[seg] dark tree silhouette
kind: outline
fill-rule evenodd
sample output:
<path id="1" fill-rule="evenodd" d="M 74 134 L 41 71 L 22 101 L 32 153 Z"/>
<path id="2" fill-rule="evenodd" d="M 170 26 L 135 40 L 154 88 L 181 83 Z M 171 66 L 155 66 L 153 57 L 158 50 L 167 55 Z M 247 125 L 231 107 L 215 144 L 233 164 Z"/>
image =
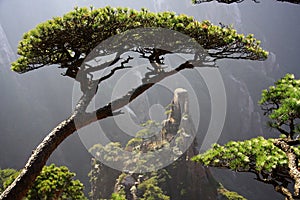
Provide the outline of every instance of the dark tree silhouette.
<path id="1" fill-rule="evenodd" d="M 153 13 L 144 9 L 140 11 L 124 8 L 115 8 L 107 7 L 98 9 L 77 8 L 61 17 L 57 17 L 40 24 L 35 28 L 24 35 L 23 39 L 19 42 L 18 52 L 20 56 L 12 65 L 12 70 L 19 73 L 23 73 L 47 66 L 57 65 L 66 71 L 62 74 L 80 82 L 82 95 L 78 102 L 72 115 L 54 128 L 44 139 L 33 152 L 21 173 L 9 187 L 1 194 L 0 199 L 21 200 L 26 194 L 41 171 L 47 160 L 54 150 L 70 135 L 79 129 L 98 120 L 122 113 L 120 109 L 132 101 L 155 84 L 160 81 L 185 69 L 192 69 L 199 66 L 203 66 L 216 60 L 225 58 L 238 59 L 263 60 L 267 57 L 268 53 L 259 46 L 260 42 L 254 38 L 252 34 L 246 36 L 239 34 L 231 27 L 221 27 L 213 25 L 208 21 L 199 22 L 185 15 L 176 15 L 171 12 Z M 173 47 L 175 53 L 186 52 L 192 48 L 188 45 L 196 42 L 207 50 L 207 56 L 202 58 L 202 52 L 192 52 L 194 58 L 178 65 L 167 71 L 160 67 L 164 56 L 171 53 L 162 49 L 144 44 L 147 38 L 140 40 L 137 34 L 131 45 L 122 47 L 122 41 L 116 41 L 102 49 L 92 50 L 100 43 L 113 36 L 135 28 L 151 28 L 149 27 L 163 28 L 177 31 L 194 39 L 181 43 L 169 43 L 170 46 L 178 45 Z M 87 113 L 87 107 L 95 96 L 101 83 L 114 76 L 117 72 L 131 68 L 131 60 L 135 58 L 125 52 L 136 52 L 143 58 L 148 60 L 152 68 L 147 70 L 151 71 L 143 78 L 143 83 L 130 91 L 125 92 L 124 96 L 107 103 L 107 105 Z M 115 56 L 113 60 L 91 68 L 88 61 L 96 57 L 111 55 L 113 52 Z M 100 78 L 94 78 L 91 74 L 94 70 L 110 70 Z M 156 32 L 146 31 L 150 41 Z M 165 41 L 161 40 L 168 46 L 168 37 Z M 125 41 L 129 41 L 125 33 Z"/>
<path id="2" fill-rule="evenodd" d="M 300 80 L 296 80 L 293 74 L 288 74 L 276 82 L 274 86 L 269 87 L 268 90 L 263 90 L 260 102 L 262 108 L 268 116 L 270 120 L 268 125 L 278 131 L 281 135 L 281 137 L 266 139 L 259 137 L 243 141 L 232 141 L 222 146 L 215 144 L 206 152 L 195 157 L 194 160 L 198 161 L 208 166 L 231 169 L 240 172 L 246 172 L 255 174 L 255 179 L 263 183 L 272 185 L 276 191 L 284 195 L 287 200 L 300 199 L 300 173 L 299 168 L 300 146 L 300 140 L 294 136 L 299 136 L 300 124 L 299 125 L 300 113 Z M 290 185 L 294 188 L 291 189 Z"/>

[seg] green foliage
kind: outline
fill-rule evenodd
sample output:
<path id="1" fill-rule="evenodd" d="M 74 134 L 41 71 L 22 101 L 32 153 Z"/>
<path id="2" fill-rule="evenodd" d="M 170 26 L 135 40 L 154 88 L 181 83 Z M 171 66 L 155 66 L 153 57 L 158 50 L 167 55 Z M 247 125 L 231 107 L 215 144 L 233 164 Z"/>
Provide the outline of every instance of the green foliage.
<path id="1" fill-rule="evenodd" d="M 122 190 L 117 193 L 113 193 L 112 196 L 112 200 L 126 200 L 126 198 L 124 190 Z"/>
<path id="2" fill-rule="evenodd" d="M 103 161 L 111 166 L 117 166 L 121 169 L 137 172 L 142 171 L 153 171 L 157 167 L 164 163 L 158 159 L 156 155 L 155 157 L 155 152 L 149 151 L 145 154 L 137 148 L 130 148 L 130 143 L 124 151 L 123 147 L 118 143 L 110 143 L 104 146 L 98 144 L 91 147 L 90 151 L 97 159 Z M 131 145 L 136 138 L 130 140 Z M 154 163 L 150 165 L 149 163 Z M 144 164 L 147 163 L 148 161 L 148 164 Z"/>
<path id="3" fill-rule="evenodd" d="M 223 146 L 216 144 L 213 145 L 211 149 L 202 154 L 199 154 L 192 159 L 201 163 L 207 166 L 222 168 L 226 168 L 238 171 L 246 171 L 253 170 L 257 172 L 271 172 L 276 169 L 287 169 L 288 160 L 286 154 L 280 149 L 273 144 L 273 139 L 265 139 L 262 137 L 259 137 L 248 140 L 235 142 L 235 141 L 229 142 Z M 299 154 L 299 147 L 294 147 L 295 150 L 298 156 Z"/>
<path id="4" fill-rule="evenodd" d="M 247 199 L 235 192 L 231 191 L 228 190 L 221 185 L 220 186 L 218 189 L 218 193 L 225 197 L 226 199 L 231 200 L 247 200 Z"/>
<path id="5" fill-rule="evenodd" d="M 267 89 L 262 91 L 262 97 L 259 102 L 262 108 L 268 116 L 270 120 L 268 123 L 271 127 L 277 129 L 280 133 L 279 138 L 273 139 L 266 139 L 259 137 L 243 141 L 232 141 L 222 146 L 215 143 L 211 149 L 202 154 L 197 155 L 192 159 L 208 166 L 222 168 L 226 168 L 238 171 L 254 173 L 258 181 L 273 185 L 276 191 L 288 198 L 291 193 L 288 188 L 289 183 L 295 184 L 295 188 L 300 177 L 293 175 L 298 173 L 300 152 L 299 140 L 293 138 L 294 134 L 299 134 L 300 102 L 300 80 L 296 80 L 293 74 L 288 74 Z M 296 189 L 293 193 L 298 196 Z M 282 186 L 283 190 L 277 190 Z"/>
<path id="6" fill-rule="evenodd" d="M 160 27 L 175 30 L 194 38 L 200 45 L 209 50 L 209 53 L 217 58 L 236 57 L 247 59 L 262 60 L 269 54 L 260 47 L 260 42 L 254 38 L 252 34 L 246 36 L 239 34 L 231 27 L 224 27 L 216 26 L 207 21 L 199 22 L 191 17 L 182 14 L 177 16 L 172 12 L 153 13 L 145 9 L 138 11 L 126 8 L 119 8 L 105 7 L 97 9 L 77 8 L 61 17 L 56 17 L 38 25 L 33 29 L 23 35 L 23 39 L 19 42 L 18 51 L 19 57 L 16 61 L 12 63 L 12 70 L 17 72 L 22 73 L 48 65 L 59 64 L 63 67 L 75 65 L 79 58 L 83 58 L 102 41 L 112 36 L 130 29 L 150 27 Z"/>
<path id="7" fill-rule="evenodd" d="M 299 126 L 296 120 L 300 119 L 300 80 L 296 80 L 293 74 L 287 74 L 286 76 L 276 82 L 275 81 L 275 86 L 271 86 L 268 90 L 263 90 L 261 100 L 258 102 L 261 104 L 262 108 L 268 116 L 270 120 L 269 125 L 274 128 L 278 130 L 283 134 L 292 139 L 295 133 L 299 133 Z"/>
<path id="8" fill-rule="evenodd" d="M 145 128 L 137 132 L 136 135 L 137 138 L 151 138 L 153 136 L 157 135 L 161 129 L 161 124 L 152 120 L 149 120 L 141 125 L 144 127 L 145 127 Z"/>
<path id="9" fill-rule="evenodd" d="M 42 199 L 47 200 L 57 199 L 64 200 L 69 200 L 71 199 L 76 200 L 80 199 L 81 200 L 85 200 L 86 198 L 83 192 L 84 187 L 82 183 L 78 180 L 74 180 L 75 173 L 69 171 L 67 167 L 64 166 L 58 167 L 53 164 L 49 166 L 45 166 L 40 175 L 36 179 L 33 186 L 29 191 L 27 195 L 27 199 L 30 200 Z M 3 183 L 5 188 L 12 183 L 19 173 L 15 173 L 8 179 Z"/>
<path id="10" fill-rule="evenodd" d="M 138 185 L 138 189 L 143 195 L 144 196 L 141 198 L 139 199 L 144 200 L 169 200 L 170 198 L 170 197 L 164 194 L 162 190 L 158 185 L 158 177 L 155 175 L 152 176 L 152 177 L 146 180 L 140 184 Z"/>
<path id="11" fill-rule="evenodd" d="M 3 189 L 5 190 L 17 177 L 20 173 L 19 171 L 15 171 L 15 173 L 14 173 L 6 179 L 3 183 Z"/>
<path id="12" fill-rule="evenodd" d="M 7 168 L 9 169 L 0 169 L 0 191 L 1 193 L 4 189 L 3 186 L 6 181 L 13 175 L 18 172 L 14 169 Z"/>
<path id="13" fill-rule="evenodd" d="M 117 143 L 111 142 L 105 145 L 97 144 L 92 147 L 89 151 L 99 160 L 104 161 L 111 166 L 118 166 L 124 170 L 136 172 L 145 171 L 152 171 L 165 163 L 167 159 L 174 160 L 174 155 L 171 151 L 173 150 L 166 144 L 161 142 L 160 137 L 161 124 L 151 120 L 149 120 L 141 125 L 145 128 L 137 132 L 135 137 L 128 141 L 124 148 L 120 143 L 116 142 Z M 157 153 L 160 153 L 163 152 L 170 156 L 167 158 L 163 158 L 157 155 Z"/>
<path id="14" fill-rule="evenodd" d="M 126 199 L 126 195 L 133 195 L 133 192 L 136 198 L 142 200 L 168 200 L 171 198 L 165 194 L 160 186 L 160 185 L 165 183 L 166 182 L 166 178 L 168 178 L 168 173 L 164 170 L 160 170 L 155 172 L 142 174 L 141 177 L 136 174 L 131 175 L 124 173 L 121 174 L 117 180 L 117 187 L 122 189 L 112 194 L 112 199 Z M 123 182 L 126 177 L 132 177 L 130 178 L 137 180 L 136 184 L 129 187 L 124 183 Z"/>
<path id="15" fill-rule="evenodd" d="M 134 138 L 130 140 L 129 140 L 127 144 L 126 145 L 125 151 L 126 150 L 134 149 L 138 149 L 138 147 L 143 143 L 143 139 L 141 138 Z"/>
<path id="16" fill-rule="evenodd" d="M 175 138 L 175 142 L 172 147 L 169 142 L 161 142 L 160 131 L 157 127 L 162 125 L 150 120 L 144 124 L 146 128 L 136 133 L 136 137 L 128 141 L 125 147 L 118 143 L 111 142 L 105 145 L 97 144 L 92 147 L 89 151 L 94 155 L 96 159 L 103 161 L 111 166 L 117 166 L 121 169 L 134 172 L 147 171 L 153 171 L 153 170 L 164 166 L 165 163 L 172 162 L 178 158 L 183 152 L 181 152 L 185 144 L 185 141 L 181 130 Z M 168 155 L 168 157 L 157 156 L 158 154 L 163 155 L 161 154 Z"/>
<path id="17" fill-rule="evenodd" d="M 0 193 L 3 192 L 6 187 L 6 184 L 4 187 L 4 183 L 5 183 L 9 180 L 11 176 L 15 176 L 14 177 L 19 174 L 18 173 L 15 169 L 5 169 L 1 170 L 0 168 Z"/>
<path id="18" fill-rule="evenodd" d="M 165 108 L 165 115 L 168 115 L 172 113 L 172 108 L 174 105 L 175 104 L 172 103 L 168 104 Z"/>
<path id="19" fill-rule="evenodd" d="M 118 163 L 119 159 L 120 161 L 124 155 L 123 154 L 123 149 L 120 143 L 118 142 L 111 142 L 104 146 L 100 144 L 97 144 L 92 147 L 89 151 L 94 155 L 99 158 L 101 157 L 101 161 L 102 160 L 104 159 L 107 163 L 108 162 Z M 101 156 L 105 155 L 102 158 Z"/>

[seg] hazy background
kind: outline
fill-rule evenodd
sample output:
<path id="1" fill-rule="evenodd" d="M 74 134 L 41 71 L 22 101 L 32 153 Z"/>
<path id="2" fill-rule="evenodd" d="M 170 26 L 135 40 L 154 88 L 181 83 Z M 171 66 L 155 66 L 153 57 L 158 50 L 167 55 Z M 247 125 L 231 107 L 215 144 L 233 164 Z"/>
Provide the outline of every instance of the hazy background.
<path id="1" fill-rule="evenodd" d="M 168 10 L 193 16 L 198 20 L 210 20 L 214 23 L 232 24 L 241 33 L 254 33 L 256 38 L 261 39 L 263 48 L 270 52 L 270 58 L 264 62 L 252 61 L 223 61 L 218 63 L 223 77 L 227 94 L 228 107 L 225 125 L 219 142 L 223 143 L 233 139 L 246 139 L 259 135 L 270 136 L 269 131 L 264 125 L 265 118 L 261 114 L 257 105 L 260 96 L 261 90 L 273 84 L 275 80 L 287 73 L 294 73 L 296 77 L 300 79 L 300 71 L 298 67 L 300 59 L 299 51 L 300 45 L 299 39 L 300 31 L 299 21 L 300 17 L 300 5 L 276 2 L 275 0 L 265 0 L 260 3 L 256 4 L 249 0 L 239 4 L 224 5 L 213 2 L 192 6 L 189 0 L 158 0 L 154 1 L 148 0 L 91 1 L 55 0 L 50 1 L 42 0 L 0 0 L 0 97 L 1 101 L 0 108 L 0 168 L 22 168 L 33 150 L 44 137 L 61 121 L 68 117 L 72 111 L 72 94 L 73 80 L 59 75 L 61 71 L 53 66 L 20 75 L 10 71 L 10 62 L 17 58 L 16 51 L 18 43 L 24 32 L 33 28 L 39 23 L 56 16 L 60 16 L 78 6 L 87 6 L 102 7 L 107 5 L 128 7 L 138 9 L 145 7 L 153 11 L 163 11 Z M 78 177 L 86 186 L 88 191 L 88 179 L 87 175 L 90 169 L 90 155 L 82 144 L 78 136 L 74 134 L 67 139 L 54 153 L 50 158 L 49 163 L 53 162 L 59 165 L 65 165 L 77 173 Z M 244 180 L 250 180 L 248 176 L 217 170 L 216 174 L 229 188 L 237 190 L 250 199 L 265 199 L 266 192 L 274 194 L 272 187 L 251 181 L 244 182 Z"/>

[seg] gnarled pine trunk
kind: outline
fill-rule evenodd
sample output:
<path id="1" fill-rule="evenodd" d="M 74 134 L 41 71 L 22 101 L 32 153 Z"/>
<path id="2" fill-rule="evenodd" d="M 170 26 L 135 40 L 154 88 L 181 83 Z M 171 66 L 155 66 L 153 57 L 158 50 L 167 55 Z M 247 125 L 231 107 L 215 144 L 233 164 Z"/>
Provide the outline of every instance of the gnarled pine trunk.
<path id="1" fill-rule="evenodd" d="M 50 132 L 38 146 L 35 151 L 33 151 L 26 165 L 23 169 L 20 174 L 10 186 L 1 194 L 0 199 L 5 200 L 20 200 L 26 195 L 28 191 L 31 187 L 35 180 L 42 170 L 43 167 L 54 150 L 71 134 L 76 131 L 75 121 L 74 123 L 75 114 L 70 117 L 62 122 Z"/>

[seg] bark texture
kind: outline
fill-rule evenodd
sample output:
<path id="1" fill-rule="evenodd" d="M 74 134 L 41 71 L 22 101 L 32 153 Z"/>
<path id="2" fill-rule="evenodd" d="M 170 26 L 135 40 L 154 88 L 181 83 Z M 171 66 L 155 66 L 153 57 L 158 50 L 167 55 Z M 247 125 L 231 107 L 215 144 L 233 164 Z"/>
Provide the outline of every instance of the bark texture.
<path id="1" fill-rule="evenodd" d="M 289 173 L 290 177 L 294 180 L 294 194 L 292 195 L 289 191 L 288 189 L 282 190 L 288 200 L 298 199 L 300 198 L 299 194 L 300 186 L 300 172 L 298 169 L 298 158 L 295 152 L 294 151 L 292 146 L 288 144 L 288 142 L 281 139 L 277 139 L 274 143 L 275 145 L 285 152 L 288 159 L 288 163 Z"/>
<path id="2" fill-rule="evenodd" d="M 49 133 L 33 152 L 19 176 L 15 180 L 0 196 L 0 200 L 22 200 L 25 196 L 46 163 L 48 159 L 55 149 L 69 136 L 77 130 L 98 120 L 100 120 L 115 114 L 119 114 L 122 112 L 113 112 L 128 104 L 154 85 L 158 82 L 185 69 L 190 69 L 195 67 L 191 63 L 185 62 L 173 70 L 166 72 L 162 72 L 151 78 L 138 87 L 130 91 L 122 97 L 91 113 L 85 113 L 85 110 L 95 94 L 90 92 L 96 90 L 92 88 L 85 93 L 78 103 L 73 114 L 67 119 L 62 122 Z"/>
<path id="3" fill-rule="evenodd" d="M 43 167 L 52 153 L 58 146 L 62 141 L 70 135 L 76 130 L 74 120 L 74 114 L 69 118 L 59 124 L 56 128 L 52 130 L 48 136 L 44 139 L 32 153 L 26 165 L 22 170 L 20 174 L 12 184 L 1 194 L 0 199 L 7 200 L 18 200 L 23 198 L 26 194 L 34 182 L 34 181 L 41 171 Z"/>

